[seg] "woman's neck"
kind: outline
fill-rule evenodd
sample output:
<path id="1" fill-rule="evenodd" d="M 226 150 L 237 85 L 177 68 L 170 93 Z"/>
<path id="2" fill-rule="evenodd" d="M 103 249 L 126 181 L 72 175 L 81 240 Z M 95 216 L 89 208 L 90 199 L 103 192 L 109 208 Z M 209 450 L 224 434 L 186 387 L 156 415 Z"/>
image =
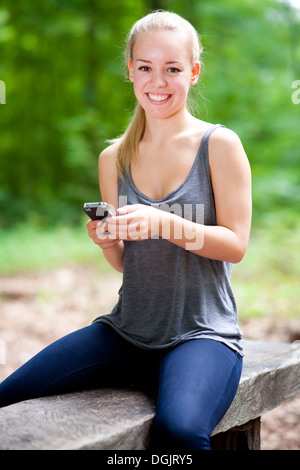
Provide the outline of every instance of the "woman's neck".
<path id="1" fill-rule="evenodd" d="M 190 127 L 193 122 L 194 124 L 196 119 L 185 109 L 181 112 L 175 115 L 165 119 L 153 118 L 146 115 L 146 125 L 144 135 L 142 140 L 149 142 L 156 146 L 160 146 L 186 130 Z"/>

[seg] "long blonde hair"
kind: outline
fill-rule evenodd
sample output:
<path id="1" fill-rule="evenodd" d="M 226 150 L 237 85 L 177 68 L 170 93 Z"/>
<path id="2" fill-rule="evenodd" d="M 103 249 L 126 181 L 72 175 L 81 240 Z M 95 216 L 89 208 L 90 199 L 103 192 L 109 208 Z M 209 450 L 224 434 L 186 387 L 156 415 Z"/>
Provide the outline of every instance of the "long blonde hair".
<path id="1" fill-rule="evenodd" d="M 136 22 L 129 33 L 127 39 L 127 44 L 125 50 L 125 65 L 127 65 L 129 59 L 133 59 L 133 50 L 135 42 L 139 34 L 157 30 L 184 31 L 189 39 L 191 46 L 191 58 L 192 64 L 200 60 L 200 56 L 203 49 L 198 35 L 196 30 L 187 20 L 176 14 L 168 11 L 158 10 L 147 15 Z M 138 155 L 139 145 L 145 130 L 146 118 L 144 110 L 141 105 L 137 103 L 134 114 L 128 127 L 123 135 L 118 139 L 116 139 L 119 143 L 116 161 L 117 170 L 120 177 L 123 178 L 126 171 L 128 171 L 132 162 L 136 161 Z"/>

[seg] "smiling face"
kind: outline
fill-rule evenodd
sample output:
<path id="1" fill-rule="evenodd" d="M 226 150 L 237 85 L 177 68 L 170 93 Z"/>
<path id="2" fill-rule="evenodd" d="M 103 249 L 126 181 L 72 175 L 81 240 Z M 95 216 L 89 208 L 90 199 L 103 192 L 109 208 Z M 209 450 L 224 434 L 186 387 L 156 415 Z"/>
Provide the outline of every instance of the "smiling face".
<path id="1" fill-rule="evenodd" d="M 191 53 L 188 40 L 185 34 L 179 31 L 161 30 L 157 30 L 147 33 L 143 33 L 139 34 L 134 45 L 133 52 L 133 56 L 128 62 L 130 80 L 133 82 L 136 97 L 140 104 L 144 109 L 147 115 L 157 118 L 167 118 L 186 108 L 186 102 L 190 86 L 196 84 L 198 80 L 200 69 L 200 62 L 192 64 Z"/>

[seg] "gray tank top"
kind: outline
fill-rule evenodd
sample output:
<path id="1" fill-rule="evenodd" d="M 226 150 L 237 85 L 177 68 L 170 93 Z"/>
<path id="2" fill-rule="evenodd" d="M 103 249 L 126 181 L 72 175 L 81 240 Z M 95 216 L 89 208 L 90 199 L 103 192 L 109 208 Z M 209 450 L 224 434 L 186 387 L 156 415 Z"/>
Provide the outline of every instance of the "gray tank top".
<path id="1" fill-rule="evenodd" d="M 243 355 L 242 334 L 238 326 L 236 302 L 230 284 L 232 265 L 227 262 L 208 259 L 179 247 L 163 238 L 151 238 L 143 241 L 125 241 L 123 280 L 118 301 L 110 314 L 99 317 L 95 320 L 109 324 L 121 335 L 130 342 L 142 348 L 153 349 L 172 347 L 182 342 L 197 338 L 208 338 L 222 342 Z M 152 205 L 162 210 L 168 210 L 191 220 L 209 225 L 216 225 L 216 215 L 208 161 L 208 142 L 211 134 L 218 125 L 209 127 L 204 134 L 194 163 L 187 177 L 182 184 L 161 200 L 152 200 L 136 188 L 129 173 L 125 176 L 124 180 L 118 179 L 119 205 L 134 204 Z"/>

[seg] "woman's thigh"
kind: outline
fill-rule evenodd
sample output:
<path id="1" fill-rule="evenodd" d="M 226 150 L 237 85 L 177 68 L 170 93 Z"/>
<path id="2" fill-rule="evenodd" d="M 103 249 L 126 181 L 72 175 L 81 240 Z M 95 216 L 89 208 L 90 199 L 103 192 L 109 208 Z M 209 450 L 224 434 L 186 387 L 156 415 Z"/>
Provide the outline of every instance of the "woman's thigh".
<path id="1" fill-rule="evenodd" d="M 214 428 L 227 411 L 236 393 L 238 386 L 242 369 L 242 357 L 236 352 L 219 342 L 207 339 L 199 339 L 186 342 L 172 349 L 164 358 L 161 363 L 156 422 L 156 444 L 164 448 L 203 449 L 210 449 L 210 437 Z"/>
<path id="2" fill-rule="evenodd" d="M 137 360 L 138 354 L 135 347 L 128 343 L 109 326 L 101 323 L 96 323 L 74 332 L 56 341 L 44 349 L 17 370 L 0 384 L 0 406 L 6 406 L 12 403 L 42 396 L 69 392 L 104 385 L 122 384 L 130 380 L 131 376 L 142 365 Z"/>

